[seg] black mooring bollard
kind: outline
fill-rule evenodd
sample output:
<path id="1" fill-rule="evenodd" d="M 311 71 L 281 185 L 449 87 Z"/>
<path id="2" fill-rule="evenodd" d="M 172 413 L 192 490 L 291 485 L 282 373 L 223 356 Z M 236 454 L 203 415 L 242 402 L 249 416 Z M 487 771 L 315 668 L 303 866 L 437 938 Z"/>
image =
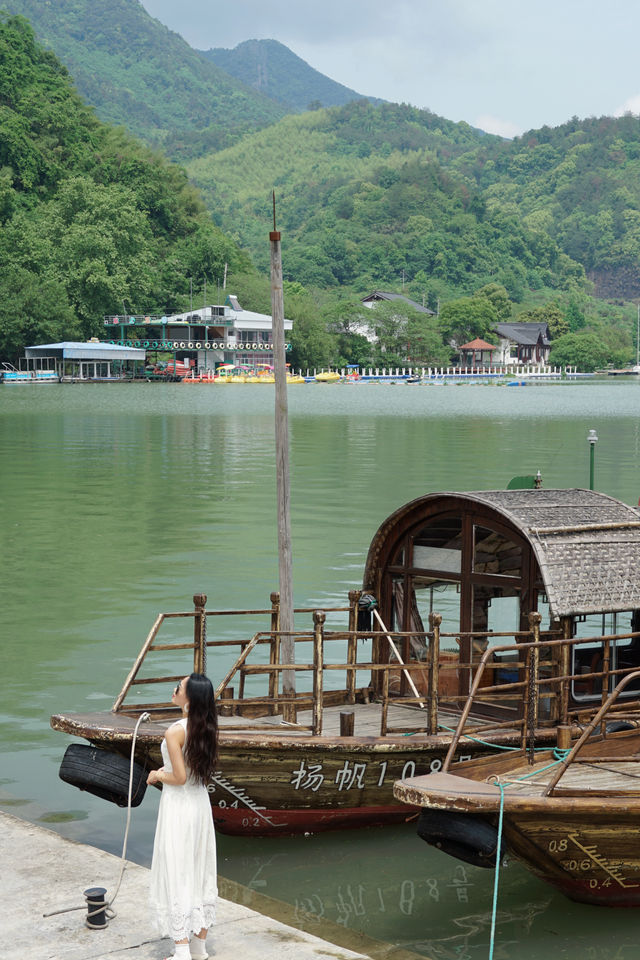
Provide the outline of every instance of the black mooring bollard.
<path id="1" fill-rule="evenodd" d="M 107 927 L 106 906 L 105 900 L 106 888 L 98 887 L 85 889 L 84 895 L 87 902 L 88 914 L 85 922 L 87 927 L 94 929 L 101 929 Z"/>

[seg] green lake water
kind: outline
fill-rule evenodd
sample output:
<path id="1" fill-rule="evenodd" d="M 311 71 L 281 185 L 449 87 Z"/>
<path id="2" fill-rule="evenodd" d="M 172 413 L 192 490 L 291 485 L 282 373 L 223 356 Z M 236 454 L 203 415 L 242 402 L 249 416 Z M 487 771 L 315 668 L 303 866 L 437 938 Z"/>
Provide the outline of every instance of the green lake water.
<path id="1" fill-rule="evenodd" d="M 194 591 L 208 594 L 208 608 L 266 607 L 277 584 L 273 388 L 266 385 L 185 387 L 180 384 L 0 386 L 1 653 L 3 695 L 0 710 L 0 808 L 79 840 L 120 852 L 126 812 L 62 783 L 56 773 L 68 739 L 48 727 L 53 712 L 108 709 L 158 611 L 189 610 Z M 292 386 L 289 391 L 295 605 L 321 607 L 342 603 L 348 590 L 359 586 L 369 543 L 380 522 L 402 503 L 430 491 L 504 488 L 512 476 L 541 471 L 544 486 L 589 486 L 588 430 L 596 428 L 595 487 L 636 506 L 640 493 L 640 381 L 587 380 L 520 387 L 362 384 Z M 262 895 L 289 903 L 295 918 L 323 936 L 335 925 L 434 958 L 473 960 L 488 957 L 494 873 L 461 865 L 418 840 L 411 825 L 400 828 L 340 832 L 290 840 L 219 838 L 220 874 Z M 636 912 L 574 905 L 513 862 L 502 870 L 494 958 L 622 960 L 637 956 L 640 931 Z M 152 789 L 134 812 L 128 852 L 132 859 L 149 864 L 159 795 Z M 209 662 L 211 679 L 219 679 L 223 666 Z"/>

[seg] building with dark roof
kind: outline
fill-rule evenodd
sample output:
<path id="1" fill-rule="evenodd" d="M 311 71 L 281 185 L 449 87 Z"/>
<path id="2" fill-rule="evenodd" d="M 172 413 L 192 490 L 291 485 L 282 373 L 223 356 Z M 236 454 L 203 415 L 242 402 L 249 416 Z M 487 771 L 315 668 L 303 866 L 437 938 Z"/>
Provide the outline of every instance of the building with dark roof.
<path id="1" fill-rule="evenodd" d="M 501 340 L 494 358 L 494 362 L 502 363 L 547 364 L 551 345 L 548 324 L 544 322 L 501 322 L 496 325 L 496 331 Z"/>
<path id="2" fill-rule="evenodd" d="M 392 293 L 381 291 L 374 291 L 373 293 L 363 298 L 361 302 L 369 308 L 373 307 L 379 302 L 385 302 L 402 301 L 418 312 L 427 314 L 433 316 L 437 315 L 434 311 L 415 301 L 401 294 Z"/>

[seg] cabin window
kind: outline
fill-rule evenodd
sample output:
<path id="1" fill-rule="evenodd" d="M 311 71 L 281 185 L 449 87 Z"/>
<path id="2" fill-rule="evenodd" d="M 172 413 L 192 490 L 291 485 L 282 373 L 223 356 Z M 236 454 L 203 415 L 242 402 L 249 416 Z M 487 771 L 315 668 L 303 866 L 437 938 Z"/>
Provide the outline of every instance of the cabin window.
<path id="1" fill-rule="evenodd" d="M 480 526 L 474 526 L 474 554 L 473 569 L 474 573 L 488 574 L 521 578 L 522 572 L 522 548 L 497 531 Z"/>
<path id="2" fill-rule="evenodd" d="M 443 519 L 426 526 L 413 535 L 413 549 L 412 566 L 416 568 L 442 571 L 449 573 L 460 574 L 462 570 L 462 521 L 460 517 Z"/>
<path id="3" fill-rule="evenodd" d="M 574 699 L 587 701 L 601 698 L 603 678 L 589 675 L 600 672 L 603 668 L 604 652 L 604 643 L 593 642 L 579 645 L 572 648 L 572 673 L 577 677 L 572 683 L 572 694 Z M 609 636 L 640 631 L 640 612 L 636 611 L 588 615 L 577 619 L 575 633 L 577 637 L 594 637 Z M 628 668 L 640 668 L 640 637 L 618 640 L 610 643 L 610 670 L 624 670 Z M 620 696 L 637 696 L 640 685 L 639 681 L 633 681 Z M 608 691 L 614 690 L 617 679 L 615 675 L 609 678 Z"/>
<path id="4" fill-rule="evenodd" d="M 510 633 L 511 637 L 497 637 L 490 642 L 492 646 L 513 642 L 513 634 L 520 629 L 520 592 L 516 588 L 481 585 L 476 584 L 473 588 L 473 607 L 472 628 L 473 632 L 500 633 Z"/>
<path id="5" fill-rule="evenodd" d="M 422 576 L 413 576 L 411 580 L 415 609 L 419 616 L 422 623 L 429 629 L 429 615 L 433 612 L 442 615 L 441 632 L 455 634 L 460 630 L 460 583 Z M 441 638 L 441 649 L 459 651 L 455 636 Z"/>

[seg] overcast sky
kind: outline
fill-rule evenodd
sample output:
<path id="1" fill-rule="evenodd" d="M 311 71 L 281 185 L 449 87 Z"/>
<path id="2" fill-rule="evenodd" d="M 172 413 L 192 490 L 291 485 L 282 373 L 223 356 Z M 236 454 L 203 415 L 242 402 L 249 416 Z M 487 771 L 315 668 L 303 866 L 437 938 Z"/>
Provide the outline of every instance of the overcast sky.
<path id="1" fill-rule="evenodd" d="M 640 112 L 640 71 L 638 67 L 640 4 L 635 0 L 492 0 L 230 0 L 140 0 L 147 11 L 198 49 L 233 47 L 247 39 L 275 39 L 284 44 L 314 68 L 362 94 L 426 108 L 453 121 L 464 120 L 490 132 L 511 136 L 545 124 L 556 126 L 569 118 Z"/>

